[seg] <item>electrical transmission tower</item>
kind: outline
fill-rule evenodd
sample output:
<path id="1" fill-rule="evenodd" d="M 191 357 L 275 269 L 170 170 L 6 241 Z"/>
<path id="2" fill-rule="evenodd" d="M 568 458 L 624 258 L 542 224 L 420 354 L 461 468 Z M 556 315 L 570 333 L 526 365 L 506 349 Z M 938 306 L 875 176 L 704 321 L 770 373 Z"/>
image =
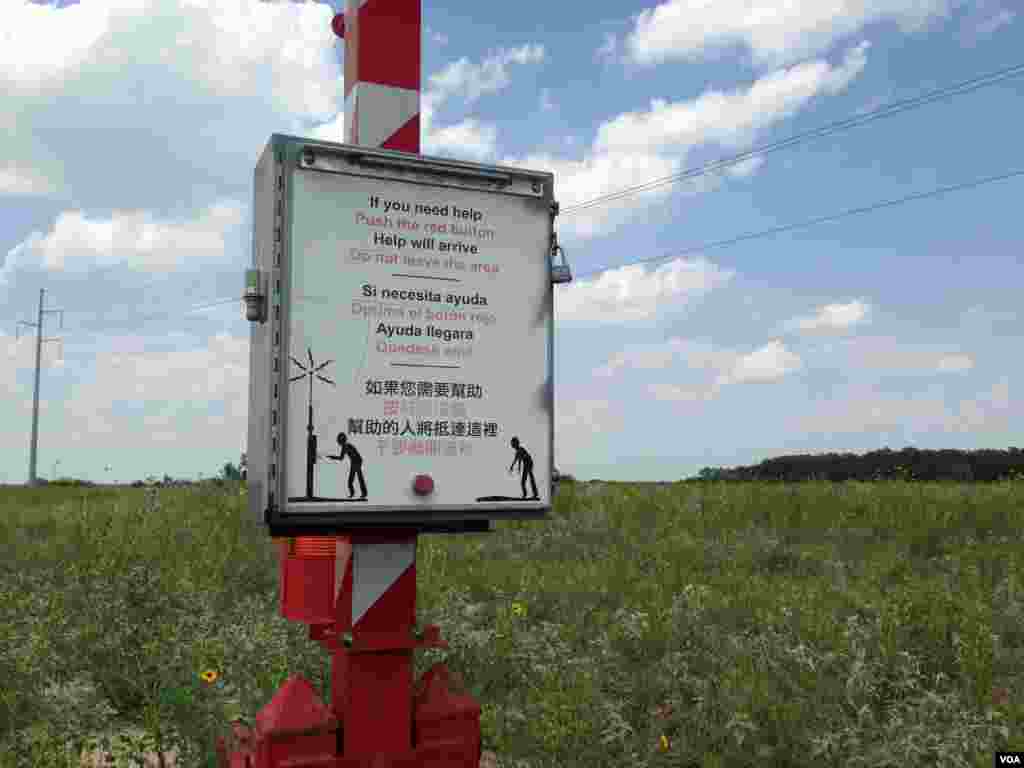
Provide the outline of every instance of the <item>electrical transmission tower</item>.
<path id="1" fill-rule="evenodd" d="M 21 324 L 36 328 L 35 378 L 33 402 L 32 426 L 28 485 L 37 485 L 37 474 L 36 470 L 37 460 L 39 391 L 40 383 L 41 347 L 43 342 L 62 341 L 60 338 L 42 339 L 43 319 L 43 313 L 60 313 L 60 329 L 63 329 L 63 310 L 59 309 L 44 310 L 43 306 L 45 289 L 40 289 L 38 319 L 36 323 L 30 323 L 26 321 L 17 321 Z M 16 334 L 16 339 L 20 338 L 20 334 Z"/>

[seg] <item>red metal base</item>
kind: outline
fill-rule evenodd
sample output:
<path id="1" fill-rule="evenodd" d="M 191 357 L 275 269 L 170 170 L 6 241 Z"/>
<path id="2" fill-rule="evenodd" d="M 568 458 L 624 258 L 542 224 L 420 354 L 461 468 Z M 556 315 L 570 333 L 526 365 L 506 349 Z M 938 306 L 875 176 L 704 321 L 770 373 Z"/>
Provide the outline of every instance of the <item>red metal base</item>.
<path id="1" fill-rule="evenodd" d="M 233 736 L 227 744 L 222 737 L 217 740 L 218 763 L 221 768 L 478 768 L 481 755 L 479 705 L 471 696 L 453 692 L 450 687 L 451 674 L 445 665 L 438 663 L 428 670 L 416 684 L 413 701 L 412 751 L 353 755 L 344 751 L 344 726 L 320 699 L 310 683 L 300 676 L 291 676 L 258 714 L 255 729 L 249 729 L 238 723 L 233 724 Z"/>
<path id="2" fill-rule="evenodd" d="M 481 755 L 480 705 L 461 690 L 461 684 L 443 664 L 436 664 L 413 684 L 413 653 L 420 648 L 448 648 L 435 624 L 416 630 L 416 572 L 414 559 L 367 608 L 363 606 L 358 622 L 352 622 L 354 595 L 367 584 L 355 581 L 352 538 L 361 548 L 364 570 L 395 556 L 395 542 L 415 553 L 415 531 L 362 532 L 335 540 L 323 537 L 280 543 L 280 613 L 286 618 L 308 624 L 310 637 L 331 653 L 331 706 L 325 705 L 309 682 L 297 675 L 290 676 L 258 714 L 253 730 L 236 723 L 230 745 L 218 738 L 217 749 L 220 768 L 478 768 Z"/>

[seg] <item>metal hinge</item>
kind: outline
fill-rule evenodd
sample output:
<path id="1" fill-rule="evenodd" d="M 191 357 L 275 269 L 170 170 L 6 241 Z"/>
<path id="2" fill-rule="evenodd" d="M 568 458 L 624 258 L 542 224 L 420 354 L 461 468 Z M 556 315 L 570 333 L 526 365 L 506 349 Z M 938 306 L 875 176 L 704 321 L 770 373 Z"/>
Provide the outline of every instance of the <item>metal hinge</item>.
<path id="1" fill-rule="evenodd" d="M 281 357 L 283 349 L 281 343 L 281 318 L 280 271 L 284 246 L 285 210 L 285 186 L 284 155 L 278 152 L 274 170 L 276 178 L 272 216 L 274 237 L 272 246 L 273 262 L 268 278 L 266 306 L 273 304 L 274 308 L 268 341 L 271 345 L 274 372 L 271 376 L 274 384 L 271 394 L 271 413 L 273 417 L 269 426 L 268 477 L 268 508 L 265 513 L 269 524 L 270 510 L 275 509 L 275 497 L 282 479 L 278 470 L 282 466 L 279 436 L 280 429 L 278 415 L 281 405 L 280 391 L 277 384 L 281 374 Z"/>
<path id="2" fill-rule="evenodd" d="M 246 319 L 251 322 L 265 323 L 267 316 L 267 298 L 265 289 L 266 283 L 263 271 L 257 268 L 245 270 L 245 292 L 243 296 L 246 312 Z"/>

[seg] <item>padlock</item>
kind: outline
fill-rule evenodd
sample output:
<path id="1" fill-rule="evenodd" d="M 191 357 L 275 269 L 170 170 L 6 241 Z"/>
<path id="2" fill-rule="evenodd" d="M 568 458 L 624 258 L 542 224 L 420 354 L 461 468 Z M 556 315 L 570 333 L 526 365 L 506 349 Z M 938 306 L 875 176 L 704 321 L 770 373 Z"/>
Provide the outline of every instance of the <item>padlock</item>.
<path id="1" fill-rule="evenodd" d="M 551 263 L 551 278 L 553 284 L 563 284 L 572 282 L 572 277 L 571 270 L 566 260 L 564 252 L 557 244 L 553 246 L 553 255 L 556 253 L 561 254 L 561 264 Z"/>

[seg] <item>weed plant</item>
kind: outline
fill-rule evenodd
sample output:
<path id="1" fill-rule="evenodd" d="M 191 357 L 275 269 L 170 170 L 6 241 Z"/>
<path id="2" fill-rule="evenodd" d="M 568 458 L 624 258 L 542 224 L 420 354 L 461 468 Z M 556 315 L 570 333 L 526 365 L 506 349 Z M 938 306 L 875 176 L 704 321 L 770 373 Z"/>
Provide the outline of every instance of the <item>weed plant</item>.
<path id="1" fill-rule="evenodd" d="M 982 485 L 895 482 L 871 483 L 613 485 L 566 483 L 559 489 L 552 518 L 545 522 L 498 522 L 490 535 L 421 535 L 417 556 L 419 624 L 439 623 L 451 649 L 417 652 L 416 675 L 443 659 L 482 705 L 482 738 L 504 768 L 701 766 L 990 766 L 994 749 L 1020 749 L 1024 739 L 1024 642 L 1018 537 L 1024 517 L 1024 493 L 1019 482 Z M 142 752 L 176 750 L 176 766 L 214 766 L 213 739 L 238 717 L 250 722 L 289 674 L 300 673 L 328 700 L 328 656 L 301 626 L 278 614 L 276 550 L 262 527 L 248 521 L 243 487 L 231 485 L 171 489 L 5 488 L 0 495 L 0 768 L 78 768 L 83 750 L 102 748 L 114 754 L 115 766 L 142 765 Z"/>

